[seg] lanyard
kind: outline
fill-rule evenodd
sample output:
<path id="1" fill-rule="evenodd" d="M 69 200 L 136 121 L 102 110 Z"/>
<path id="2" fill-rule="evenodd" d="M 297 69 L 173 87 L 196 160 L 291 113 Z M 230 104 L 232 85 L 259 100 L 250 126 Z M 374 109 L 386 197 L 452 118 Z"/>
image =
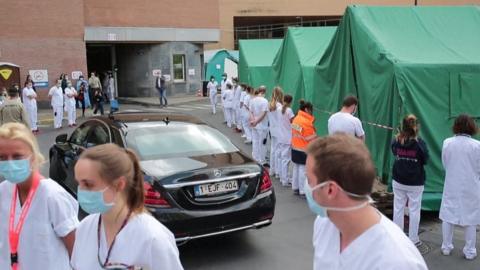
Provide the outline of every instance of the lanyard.
<path id="1" fill-rule="evenodd" d="M 14 185 L 11 204 L 10 210 L 9 225 L 9 234 L 10 254 L 11 264 L 12 270 L 17 270 L 19 261 L 18 258 L 18 246 L 20 234 L 34 196 L 38 188 L 40 181 L 42 177 L 38 172 L 33 172 L 33 178 L 32 185 L 30 189 L 27 197 L 21 210 L 21 212 L 16 228 L 14 225 L 16 209 L 16 203 L 18 191 L 17 185 Z"/>
<path id="2" fill-rule="evenodd" d="M 108 250 L 107 255 L 107 256 L 104 263 L 101 262 L 100 255 L 100 234 L 102 219 L 100 213 L 99 217 L 97 229 L 97 242 L 98 246 L 97 255 L 99 263 L 100 264 L 102 268 L 104 268 L 108 265 L 111 253 L 112 250 L 115 243 L 116 238 L 122 229 L 125 227 L 132 212 L 130 210 L 123 222 L 119 230 L 116 234 Z"/>

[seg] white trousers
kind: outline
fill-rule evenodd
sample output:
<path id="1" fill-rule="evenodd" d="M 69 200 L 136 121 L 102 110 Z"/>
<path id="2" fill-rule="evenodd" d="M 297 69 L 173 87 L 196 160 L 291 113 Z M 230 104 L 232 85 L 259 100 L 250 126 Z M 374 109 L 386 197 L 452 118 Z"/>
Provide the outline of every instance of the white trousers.
<path id="1" fill-rule="evenodd" d="M 67 105 L 66 107 L 68 118 L 68 125 L 71 125 L 76 124 L 76 109 L 75 105 Z"/>
<path id="2" fill-rule="evenodd" d="M 226 108 L 224 106 L 225 119 L 229 128 L 231 128 L 234 120 L 234 112 L 233 108 L 230 107 Z"/>
<path id="3" fill-rule="evenodd" d="M 243 117 L 242 118 L 243 109 L 240 108 L 239 105 L 238 105 L 235 110 L 236 116 L 235 122 L 236 122 L 237 129 L 242 129 L 242 125 Z"/>
<path id="4" fill-rule="evenodd" d="M 243 128 L 246 138 L 247 141 L 252 141 L 252 128 L 249 121 L 249 116 L 248 112 L 242 112 L 242 124 Z"/>
<path id="5" fill-rule="evenodd" d="M 472 258 L 477 255 L 476 246 L 476 225 L 471 225 L 469 226 L 464 226 L 464 231 L 465 245 L 463 249 L 463 253 L 464 253 L 466 257 Z M 443 240 L 442 244 L 441 249 L 446 251 L 450 251 L 454 249 L 453 242 L 454 224 L 443 221 L 442 224 L 442 228 Z"/>
<path id="6" fill-rule="evenodd" d="M 217 98 L 217 94 L 214 92 L 210 92 L 210 100 L 212 108 L 212 113 L 215 114 L 216 114 L 216 110 Z"/>
<path id="7" fill-rule="evenodd" d="M 222 108 L 223 108 L 224 120 L 226 122 L 227 122 L 227 118 L 226 109 L 224 105 L 224 101 L 222 95 L 220 95 Z"/>
<path id="8" fill-rule="evenodd" d="M 421 203 L 424 186 L 408 186 L 402 185 L 395 181 L 394 180 L 392 184 L 394 196 L 394 201 L 393 220 L 403 231 L 404 227 L 404 211 L 408 200 L 409 218 L 409 238 L 414 244 L 420 241 L 418 234 L 420 221 L 421 211 Z"/>
<path id="9" fill-rule="evenodd" d="M 299 194 L 304 194 L 304 187 L 306 179 L 305 172 L 305 165 L 294 163 L 293 164 L 293 169 L 292 188 L 294 190 L 299 190 Z"/>
<path id="10" fill-rule="evenodd" d="M 261 129 L 253 128 L 252 131 L 252 155 L 253 157 L 258 163 L 263 164 L 265 163 L 266 153 L 267 148 L 265 144 L 263 144 L 264 139 L 265 139 L 268 132 L 268 129 Z"/>
<path id="11" fill-rule="evenodd" d="M 53 108 L 54 116 L 54 128 L 60 128 L 62 127 L 63 113 L 63 106 L 56 106 Z"/>
<path id="12" fill-rule="evenodd" d="M 291 144 L 288 144 L 278 143 L 278 158 L 279 162 L 277 163 L 278 167 L 277 167 L 279 172 L 278 172 L 280 177 L 280 181 L 283 185 L 287 185 L 291 180 L 288 174 L 288 169 L 289 163 L 291 160 Z"/>
<path id="13" fill-rule="evenodd" d="M 30 107 L 25 106 L 26 111 L 28 115 L 31 128 L 32 131 L 34 131 L 38 129 L 37 123 L 38 121 L 37 113 L 38 114 L 36 106 Z"/>
<path id="14" fill-rule="evenodd" d="M 278 152 L 278 141 L 277 137 L 273 136 L 271 136 L 270 139 L 270 174 L 272 175 L 279 174 L 278 159 L 277 160 Z"/>

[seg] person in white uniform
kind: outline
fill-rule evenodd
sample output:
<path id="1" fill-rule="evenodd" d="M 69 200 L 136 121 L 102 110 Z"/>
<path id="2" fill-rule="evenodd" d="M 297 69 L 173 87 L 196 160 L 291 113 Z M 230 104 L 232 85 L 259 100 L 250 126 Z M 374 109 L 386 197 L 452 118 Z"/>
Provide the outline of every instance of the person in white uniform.
<path id="1" fill-rule="evenodd" d="M 246 140 L 243 142 L 246 144 L 251 144 L 252 142 L 252 128 L 250 122 L 251 118 L 253 117 L 250 110 L 251 101 L 253 97 L 253 88 L 249 86 L 247 86 L 245 90 L 245 95 L 242 102 L 242 125 Z"/>
<path id="2" fill-rule="evenodd" d="M 331 135 L 337 133 L 345 133 L 356 137 L 362 140 L 366 139 L 365 138 L 365 133 L 362 126 L 361 121 L 356 117 L 352 115 L 356 113 L 358 105 L 358 101 L 356 97 L 352 96 L 347 96 L 344 100 L 340 111 L 332 115 L 328 120 L 328 134 Z"/>
<path id="3" fill-rule="evenodd" d="M 394 207 L 393 220 L 403 231 L 404 225 L 405 208 L 408 201 L 409 225 L 409 230 L 408 235 L 412 242 L 418 247 L 422 244 L 418 235 L 421 213 L 421 204 L 426 176 L 424 167 L 429 157 L 428 149 L 425 142 L 419 136 L 419 128 L 416 116 L 410 114 L 403 118 L 400 132 L 396 136 L 391 145 L 392 152 L 395 158 L 392 173 L 392 184 L 394 195 Z"/>
<path id="4" fill-rule="evenodd" d="M 0 269 L 70 269 L 69 259 L 75 239 L 75 230 L 78 225 L 78 205 L 75 199 L 63 188 L 53 180 L 40 175 L 39 168 L 44 159 L 40 152 L 38 144 L 33 134 L 25 125 L 18 123 L 8 123 L 0 126 L 0 175 L 6 180 L 0 183 Z"/>
<path id="5" fill-rule="evenodd" d="M 267 114 L 269 124 L 270 140 L 270 172 L 270 176 L 279 178 L 279 172 L 278 157 L 279 153 L 278 142 L 279 133 L 278 120 L 279 122 L 278 108 L 281 108 L 281 103 L 283 100 L 283 90 L 279 87 L 275 87 L 273 91 L 272 90 L 272 95 L 271 99 L 269 103 L 269 110 Z"/>
<path id="6" fill-rule="evenodd" d="M 480 223 L 480 142 L 471 137 L 477 133 L 477 127 L 474 120 L 469 115 L 460 115 L 455 119 L 453 127 L 454 137 L 449 138 L 444 141 L 442 151 L 442 162 L 446 172 L 442 199 L 439 216 L 442 221 L 442 227 L 443 239 L 441 250 L 444 255 L 450 255 L 454 247 L 452 242 L 454 226 L 457 225 L 463 227 L 465 231 L 465 244 L 463 251 L 465 258 L 471 260 L 477 256 L 476 245 L 476 228 Z"/>
<path id="7" fill-rule="evenodd" d="M 63 113 L 64 103 L 64 98 L 63 91 L 61 87 L 61 80 L 58 80 L 56 85 L 54 86 L 50 89 L 48 94 L 51 99 L 51 105 L 53 109 L 54 119 L 54 128 L 58 129 L 62 128 Z"/>
<path id="8" fill-rule="evenodd" d="M 221 103 L 223 108 L 224 102 L 223 104 L 224 99 L 223 99 L 225 92 L 227 88 L 227 84 L 233 85 L 230 79 L 228 79 L 227 74 L 228 73 L 223 73 L 221 83 L 220 81 L 221 95 Z M 223 109 L 225 124 L 227 121 L 227 117 L 225 109 Z"/>
<path id="9" fill-rule="evenodd" d="M 76 126 L 76 109 L 75 102 L 76 104 L 75 98 L 77 95 L 77 91 L 73 88 L 71 83 L 69 82 L 67 86 L 67 88 L 65 88 L 65 109 L 67 110 L 68 120 L 68 126 L 71 127 Z"/>
<path id="10" fill-rule="evenodd" d="M 222 96 L 227 124 L 227 125 L 230 129 L 234 123 L 233 124 L 234 116 L 234 94 L 232 88 L 233 87 L 231 84 L 227 84 L 226 90 L 224 92 Z"/>
<path id="11" fill-rule="evenodd" d="M 313 240 L 314 250 L 314 270 L 327 269 L 331 270 L 342 269 L 369 270 L 374 269 L 400 269 L 419 270 L 428 269 L 423 258 L 418 250 L 397 225 L 391 221 L 372 206 L 370 196 L 376 175 L 375 168 L 367 148 L 363 142 L 347 134 L 338 134 L 319 138 L 309 144 L 307 151 L 306 171 L 307 179 L 305 190 L 308 205 L 312 212 L 317 215 L 314 226 Z"/>
<path id="12" fill-rule="evenodd" d="M 252 101 L 250 106 L 252 114 L 251 127 L 252 125 L 252 155 L 255 160 L 259 163 L 263 165 L 265 162 L 267 149 L 266 146 L 266 140 L 268 133 L 268 119 L 267 115 L 268 111 L 268 100 L 264 97 L 266 92 L 266 86 L 260 86 L 258 90 L 258 94 Z"/>
<path id="13" fill-rule="evenodd" d="M 22 91 L 23 99 L 23 103 L 30 121 L 31 129 L 34 134 L 38 133 L 38 124 L 37 126 L 38 118 L 37 100 L 37 95 L 33 88 L 33 85 L 31 81 L 28 81 L 24 89 Z"/>
<path id="14" fill-rule="evenodd" d="M 234 107 L 233 105 L 234 115 L 235 131 L 239 133 L 243 132 L 242 131 L 242 127 L 241 112 L 240 104 L 243 91 L 243 90 L 242 86 L 238 83 L 238 78 L 234 78 L 233 80 L 234 84 L 234 90 L 233 88 L 234 96 Z"/>
<path id="15" fill-rule="evenodd" d="M 277 108 L 277 112 L 279 116 L 278 123 L 278 157 L 279 161 L 278 164 L 280 180 L 282 186 L 288 186 L 292 181 L 288 174 L 288 170 L 291 159 L 291 139 L 292 137 L 291 124 L 295 116 L 291 108 L 291 104 L 293 100 L 292 95 L 285 95 L 283 99 L 283 103 L 281 107 Z"/>
<path id="16" fill-rule="evenodd" d="M 207 85 L 207 89 L 209 90 L 209 95 L 212 108 L 212 114 L 216 114 L 217 95 L 217 92 L 218 84 L 215 80 L 214 76 L 212 76 L 211 75 L 210 80 Z"/>
<path id="17" fill-rule="evenodd" d="M 78 182 L 78 190 L 77 195 L 79 203 L 83 210 L 90 214 L 79 225 L 76 232 L 76 239 L 71 260 L 72 268 L 78 270 L 127 269 L 159 269 L 178 270 L 183 269 L 173 234 L 163 225 L 147 212 L 144 205 L 144 180 L 138 158 L 132 150 L 121 148 L 114 144 L 105 144 L 89 148 L 83 152 L 75 166 L 75 178 Z"/>
<path id="18" fill-rule="evenodd" d="M 238 120 L 237 126 L 237 130 L 241 130 L 239 131 L 244 134 L 241 135 L 242 138 L 246 138 L 246 135 L 244 130 L 243 129 L 243 118 L 244 104 L 245 96 L 247 95 L 246 86 L 247 85 L 243 84 L 241 85 L 240 86 L 240 95 L 239 104 L 237 112 L 238 112 L 237 118 Z"/>

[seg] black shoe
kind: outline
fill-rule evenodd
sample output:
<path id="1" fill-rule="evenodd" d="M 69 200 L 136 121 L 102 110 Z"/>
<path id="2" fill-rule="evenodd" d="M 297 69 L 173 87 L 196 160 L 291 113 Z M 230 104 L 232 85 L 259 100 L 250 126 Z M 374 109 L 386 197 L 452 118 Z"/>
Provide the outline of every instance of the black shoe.
<path id="1" fill-rule="evenodd" d="M 299 190 L 298 189 L 294 189 L 293 192 L 294 195 L 299 195 Z"/>

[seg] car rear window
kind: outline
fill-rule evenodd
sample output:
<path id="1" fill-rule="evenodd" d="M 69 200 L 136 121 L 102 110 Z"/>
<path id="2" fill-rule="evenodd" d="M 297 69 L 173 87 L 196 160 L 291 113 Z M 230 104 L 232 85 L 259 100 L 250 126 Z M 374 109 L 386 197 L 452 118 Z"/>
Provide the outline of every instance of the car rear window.
<path id="1" fill-rule="evenodd" d="M 239 151 L 224 135 L 217 130 L 205 125 L 181 125 L 177 126 L 148 126 L 128 131 L 126 138 L 127 147 L 134 149 L 140 157 L 141 160 L 146 160 L 170 158 L 183 157 L 191 157 L 234 152 Z"/>

